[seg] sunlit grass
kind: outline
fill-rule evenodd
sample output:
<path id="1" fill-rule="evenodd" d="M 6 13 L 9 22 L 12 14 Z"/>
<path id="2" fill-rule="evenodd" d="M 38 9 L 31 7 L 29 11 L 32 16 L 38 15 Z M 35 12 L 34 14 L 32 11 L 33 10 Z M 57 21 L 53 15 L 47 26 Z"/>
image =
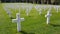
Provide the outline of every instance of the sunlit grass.
<path id="1" fill-rule="evenodd" d="M 18 32 L 17 33 L 16 26 L 17 28 L 16 23 L 12 23 L 12 21 L 5 11 L 2 7 L 2 5 L 0 5 L 0 34 L 60 34 L 60 12 L 56 13 L 56 12 L 53 8 L 51 12 L 52 15 L 50 20 L 50 24 L 48 25 L 46 24 L 46 20 L 45 16 L 47 12 L 48 11 L 46 10 L 47 11 L 42 10 L 43 11 L 42 14 L 43 15 L 39 15 L 38 11 L 34 8 L 30 11 L 29 16 L 26 16 L 25 10 L 21 10 L 20 14 L 21 16 L 19 17 L 24 17 L 25 19 L 25 21 L 21 22 L 22 27 L 21 25 L 22 31 L 24 31 L 24 33 Z M 16 17 L 16 13 L 19 11 L 17 10 L 15 11 L 14 9 L 10 9 L 12 13 L 12 15 L 15 19 Z"/>

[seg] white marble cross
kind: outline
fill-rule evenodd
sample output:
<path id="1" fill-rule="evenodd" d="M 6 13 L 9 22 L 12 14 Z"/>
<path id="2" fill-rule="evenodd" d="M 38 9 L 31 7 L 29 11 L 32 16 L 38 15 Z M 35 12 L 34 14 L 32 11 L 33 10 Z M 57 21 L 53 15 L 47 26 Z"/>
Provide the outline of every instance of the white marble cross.
<path id="1" fill-rule="evenodd" d="M 59 7 L 57 6 L 56 5 L 57 14 L 58 12 Z"/>
<path id="2" fill-rule="evenodd" d="M 50 11 L 52 10 L 49 10 L 45 16 L 46 18 L 47 16 L 47 21 L 46 21 L 48 25 L 50 22 L 50 15 L 51 17 Z"/>
<path id="3" fill-rule="evenodd" d="M 26 9 L 26 15 L 28 16 L 32 8 L 32 6 L 27 6 Z"/>
<path id="4" fill-rule="evenodd" d="M 57 13 L 58 13 L 59 7 L 60 6 L 54 6 L 54 8 L 55 8 Z"/>
<path id="5" fill-rule="evenodd" d="M 26 14 L 28 17 L 29 13 L 29 8 L 27 8 L 26 10 Z"/>
<path id="6" fill-rule="evenodd" d="M 20 32 L 21 30 L 21 21 L 24 21 L 24 18 L 20 18 L 20 13 L 17 13 L 16 15 L 16 19 L 12 19 L 12 22 L 17 22 L 17 31 Z"/>
<path id="7" fill-rule="evenodd" d="M 40 16 L 42 13 L 42 7 L 40 6 L 35 6 L 36 9 L 39 13 Z"/>
<path id="8" fill-rule="evenodd" d="M 47 8 L 46 6 L 42 7 L 44 8 L 44 12 Z"/>
<path id="9" fill-rule="evenodd" d="M 39 15 L 43 14 L 42 13 L 42 9 L 41 8 L 37 11 L 39 11 Z"/>

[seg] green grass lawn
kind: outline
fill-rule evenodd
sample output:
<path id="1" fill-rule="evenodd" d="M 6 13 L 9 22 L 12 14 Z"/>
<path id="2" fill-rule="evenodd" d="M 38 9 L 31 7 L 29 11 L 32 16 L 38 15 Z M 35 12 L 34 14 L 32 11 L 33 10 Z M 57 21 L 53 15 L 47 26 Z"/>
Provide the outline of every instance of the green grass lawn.
<path id="1" fill-rule="evenodd" d="M 12 23 L 12 21 L 2 7 L 3 7 L 1 3 L 0 6 L 0 34 L 60 34 L 60 12 L 56 13 L 56 12 L 53 8 L 51 12 L 52 15 L 50 20 L 50 24 L 48 25 L 46 24 L 46 20 L 45 15 L 47 12 L 47 10 L 42 12 L 42 15 L 39 15 L 37 10 L 34 8 L 33 8 L 29 14 L 29 16 L 26 16 L 25 10 L 21 10 L 21 15 L 20 13 L 21 17 L 24 17 L 25 19 L 25 21 L 21 22 L 21 27 L 23 32 L 17 32 L 17 31 L 16 27 L 17 29 L 16 23 Z M 16 15 L 17 11 L 18 11 L 17 9 L 16 12 L 14 12 L 15 10 L 12 10 L 11 8 L 12 16 L 12 17 L 16 18 Z M 60 11 L 60 10 L 59 9 L 59 11 Z"/>

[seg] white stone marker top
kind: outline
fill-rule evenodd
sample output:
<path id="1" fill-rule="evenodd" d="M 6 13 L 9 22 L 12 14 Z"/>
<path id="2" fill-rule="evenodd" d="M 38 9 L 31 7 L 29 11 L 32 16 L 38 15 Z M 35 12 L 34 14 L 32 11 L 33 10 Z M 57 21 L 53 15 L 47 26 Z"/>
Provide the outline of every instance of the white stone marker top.
<path id="1" fill-rule="evenodd" d="M 16 15 L 16 19 L 12 19 L 12 22 L 17 22 L 17 31 L 20 32 L 21 30 L 21 21 L 24 21 L 24 18 L 20 18 L 20 13 L 17 13 Z"/>
<path id="2" fill-rule="evenodd" d="M 50 11 L 48 11 L 46 15 L 45 16 L 45 17 L 49 17 L 50 15 Z"/>
<path id="3" fill-rule="evenodd" d="M 34 6 L 35 8 L 39 13 L 40 16 L 42 13 L 42 9 L 43 7 L 39 5 Z"/>
<path id="4" fill-rule="evenodd" d="M 47 21 L 46 21 L 48 25 L 50 22 L 50 15 L 51 17 L 50 10 L 51 12 L 50 8 L 49 10 L 45 16 L 46 18 L 47 16 Z"/>
<path id="5" fill-rule="evenodd" d="M 33 6 L 28 5 L 27 7 L 26 5 L 26 15 L 28 16 L 30 12 L 31 11 Z"/>
<path id="6" fill-rule="evenodd" d="M 60 6 L 56 6 L 57 13 L 58 13 L 59 7 Z"/>

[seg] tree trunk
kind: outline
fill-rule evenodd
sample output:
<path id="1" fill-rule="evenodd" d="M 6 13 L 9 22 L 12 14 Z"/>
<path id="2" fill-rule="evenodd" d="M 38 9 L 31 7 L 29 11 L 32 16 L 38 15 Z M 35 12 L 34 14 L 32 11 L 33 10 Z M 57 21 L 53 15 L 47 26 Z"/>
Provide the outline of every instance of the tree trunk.
<path id="1" fill-rule="evenodd" d="M 41 4 L 44 4 L 44 0 L 41 0 Z"/>
<path id="2" fill-rule="evenodd" d="M 35 1 L 35 0 L 33 0 L 33 4 L 37 3 Z"/>
<path id="3" fill-rule="evenodd" d="M 40 2 L 37 0 L 37 4 Z"/>

